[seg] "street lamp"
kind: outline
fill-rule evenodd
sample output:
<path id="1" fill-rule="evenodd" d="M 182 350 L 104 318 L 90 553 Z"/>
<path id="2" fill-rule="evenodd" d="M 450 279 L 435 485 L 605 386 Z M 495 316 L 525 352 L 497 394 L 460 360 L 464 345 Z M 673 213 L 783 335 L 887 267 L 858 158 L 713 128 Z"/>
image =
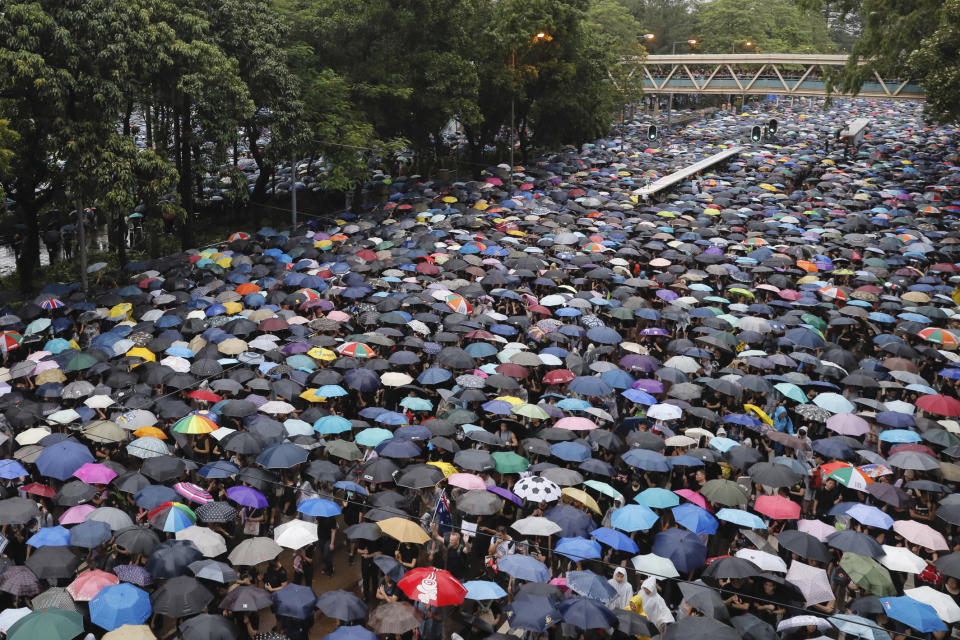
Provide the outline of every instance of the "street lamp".
<path id="1" fill-rule="evenodd" d="M 672 42 L 671 51 L 672 56 L 676 54 L 676 44 L 685 44 L 692 48 L 696 45 L 698 41 L 694 39 L 689 39 L 684 41 L 676 41 Z M 674 95 L 672 92 L 667 95 L 669 96 L 667 122 L 668 128 L 672 120 L 672 104 Z"/>
<path id="2" fill-rule="evenodd" d="M 511 110 L 510 115 L 511 121 L 509 141 L 510 147 L 509 157 L 510 157 L 511 172 L 513 171 L 514 161 L 514 135 L 516 134 L 515 117 L 515 94 L 511 91 Z M 534 44 L 541 42 L 551 41 L 552 37 L 544 31 L 540 31 L 533 37 L 531 42 Z M 515 77 L 516 66 L 515 59 L 516 50 L 514 46 L 511 49 L 511 75 Z"/>

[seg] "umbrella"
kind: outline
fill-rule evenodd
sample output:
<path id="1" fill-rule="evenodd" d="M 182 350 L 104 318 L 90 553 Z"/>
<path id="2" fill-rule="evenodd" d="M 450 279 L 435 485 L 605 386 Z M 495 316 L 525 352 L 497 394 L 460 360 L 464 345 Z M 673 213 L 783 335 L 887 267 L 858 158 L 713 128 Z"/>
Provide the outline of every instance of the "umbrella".
<path id="1" fill-rule="evenodd" d="M 526 595 L 518 598 L 505 608 L 505 614 L 511 629 L 525 630 L 541 634 L 561 619 L 562 615 L 555 605 L 556 603 L 547 597 Z"/>
<path id="2" fill-rule="evenodd" d="M 394 634 L 399 635 L 418 628 L 423 620 L 422 616 L 411 604 L 397 602 L 380 605 L 369 614 L 367 624 L 376 634 Z"/>
<path id="3" fill-rule="evenodd" d="M 887 616 L 902 623 L 908 627 L 922 633 L 927 633 L 935 631 L 944 631 L 948 628 L 938 616 L 936 609 L 928 603 L 922 602 L 906 596 L 899 597 L 881 597 L 880 601 L 884 612 Z"/>
<path id="4" fill-rule="evenodd" d="M 418 567 L 407 572 L 397 585 L 409 598 L 431 606 L 442 606 L 453 605 L 462 603 L 466 595 L 467 591 L 463 584 L 447 571 L 430 567 Z"/>
<path id="5" fill-rule="evenodd" d="M 710 638 L 714 640 L 741 640 L 739 635 L 735 629 L 711 618 L 699 617 L 685 617 L 675 623 L 668 625 L 660 636 L 662 640 L 685 640 L 689 638 Z"/>
<path id="6" fill-rule="evenodd" d="M 236 566 L 241 566 L 245 565 L 250 566 L 259 564 L 271 560 L 281 553 L 282 547 L 273 540 L 265 537 L 260 536 L 245 539 L 230 551 L 228 558 L 231 563 Z"/>
<path id="7" fill-rule="evenodd" d="M 131 625 L 137 625 L 145 623 L 151 614 L 152 608 L 149 594 L 142 590 L 128 583 L 105 586 L 90 602 L 90 609 L 91 621 L 98 626 L 110 631 L 126 624 Z"/>
<path id="8" fill-rule="evenodd" d="M 933 607 L 940 619 L 948 624 L 960 621 L 960 607 L 949 594 L 934 589 L 928 586 L 922 586 L 904 590 L 904 595 L 917 601 Z M 880 603 L 883 604 L 882 598 Z"/>
<path id="9" fill-rule="evenodd" d="M 544 564 L 535 558 L 526 555 L 513 554 L 497 559 L 497 569 L 520 580 L 524 580 L 534 582 L 546 582 L 550 580 L 550 572 Z"/>
<path id="10" fill-rule="evenodd" d="M 273 604 L 273 600 L 269 592 L 263 589 L 249 585 L 240 585 L 228 592 L 218 607 L 225 610 L 241 612 L 244 611 L 255 611 L 269 607 Z"/>
<path id="11" fill-rule="evenodd" d="M 234 640 L 237 636 L 237 629 L 235 623 L 222 615 L 208 614 L 201 614 L 184 621 L 180 626 L 181 633 L 183 640 Z"/>
<path id="12" fill-rule="evenodd" d="M 83 617 L 78 613 L 55 608 L 36 610 L 20 619 L 7 630 L 7 640 L 33 640 L 38 638 L 68 640 L 77 636 L 83 632 Z"/>
<path id="13" fill-rule="evenodd" d="M 657 533 L 655 537 L 652 550 L 654 554 L 670 560 L 678 571 L 686 573 L 702 566 L 706 559 L 706 547 L 694 533 L 680 529 L 675 528 Z"/>
<path id="14" fill-rule="evenodd" d="M 847 551 L 842 556 L 840 565 L 854 583 L 868 590 L 875 595 L 882 596 L 894 595 L 896 590 L 886 569 L 872 558 Z"/>
<path id="15" fill-rule="evenodd" d="M 714 479 L 706 482 L 699 492 L 710 501 L 716 503 L 731 507 L 748 503 L 748 498 L 741 487 L 736 483 L 732 481 L 721 479 Z"/>
<path id="16" fill-rule="evenodd" d="M 581 629 L 605 629 L 617 625 L 617 619 L 606 605 L 590 598 L 574 596 L 562 601 L 557 606 L 564 622 Z"/>
<path id="17" fill-rule="evenodd" d="M 825 546 L 818 539 L 811 535 L 802 531 L 794 530 L 788 530 L 777 535 L 777 539 L 780 546 L 804 558 L 821 562 L 829 562 L 831 559 L 831 555 Z"/>
<path id="18" fill-rule="evenodd" d="M 317 598 L 316 607 L 329 617 L 345 621 L 365 619 L 367 612 L 367 606 L 361 599 L 352 593 L 341 590 L 336 590 L 323 593 Z"/>
<path id="19" fill-rule="evenodd" d="M 186 617 L 203 611 L 207 604 L 213 599 L 213 595 L 195 578 L 186 576 L 178 576 L 167 581 L 154 592 L 150 597 L 154 612 L 174 618 Z"/>
<path id="20" fill-rule="evenodd" d="M 114 574 L 105 572 L 100 570 L 87 570 L 77 576 L 67 588 L 67 591 L 75 601 L 90 601 L 104 588 L 111 585 L 117 585 L 119 581 L 118 577 Z"/>
<path id="21" fill-rule="evenodd" d="M 785 577 L 787 581 L 796 586 L 804 596 L 806 606 L 830 601 L 835 598 L 825 570 L 799 562 L 793 561 Z"/>

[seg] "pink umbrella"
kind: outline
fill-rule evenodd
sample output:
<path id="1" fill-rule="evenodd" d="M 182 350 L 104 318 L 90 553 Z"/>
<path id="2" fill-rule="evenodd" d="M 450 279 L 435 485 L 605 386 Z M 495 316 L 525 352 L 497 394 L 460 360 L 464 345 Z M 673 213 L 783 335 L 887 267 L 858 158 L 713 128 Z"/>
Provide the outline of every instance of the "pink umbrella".
<path id="1" fill-rule="evenodd" d="M 72 507 L 65 511 L 57 521 L 62 525 L 83 523 L 87 515 L 96 509 L 92 505 L 86 504 L 76 506 Z"/>
<path id="2" fill-rule="evenodd" d="M 195 484 L 187 482 L 180 482 L 173 486 L 175 491 L 182 496 L 194 502 L 202 504 L 214 501 L 212 495 L 201 487 Z"/>
<path id="3" fill-rule="evenodd" d="M 469 473 L 454 473 L 447 478 L 448 484 L 465 489 L 472 490 L 478 489 L 483 490 L 487 489 L 485 481 L 480 476 Z"/>
<path id="4" fill-rule="evenodd" d="M 345 322 L 350 320 L 350 316 L 344 312 L 338 310 L 334 310 L 327 313 L 327 318 L 332 320 L 341 322 Z"/>
<path id="5" fill-rule="evenodd" d="M 688 489 L 675 490 L 674 493 L 707 510 L 712 511 L 706 499 L 700 494 Z"/>
<path id="6" fill-rule="evenodd" d="M 781 496 L 774 495 L 770 496 L 765 495 L 757 498 L 754 506 L 754 510 L 773 519 L 777 520 L 798 519 L 800 515 L 801 508 L 799 504 Z"/>
<path id="7" fill-rule="evenodd" d="M 71 584 L 66 589 L 71 596 L 76 601 L 91 601 L 101 590 L 107 586 L 119 584 L 119 579 L 115 574 L 106 572 L 98 569 L 94 569 L 79 574 Z"/>
<path id="8" fill-rule="evenodd" d="M 923 547 L 927 549 L 936 551 L 950 549 L 943 535 L 926 524 L 910 520 L 901 520 L 893 522 L 893 530 L 908 541 Z"/>
<path id="9" fill-rule="evenodd" d="M 870 427 L 868 422 L 862 418 L 856 415 L 847 413 L 841 413 L 830 416 L 826 423 L 826 427 L 842 435 L 847 435 L 857 437 L 864 435 L 870 431 Z"/>
<path id="10" fill-rule="evenodd" d="M 598 425 L 589 419 L 581 417 L 565 417 L 556 422 L 553 426 L 556 428 L 575 431 L 582 430 L 588 430 L 599 429 Z"/>
<path id="11" fill-rule="evenodd" d="M 87 484 L 106 484 L 116 477 L 117 473 L 105 465 L 97 463 L 85 463 L 72 474 Z"/>
<path id="12" fill-rule="evenodd" d="M 837 532 L 837 528 L 824 523 L 819 520 L 798 520 L 797 525 L 798 530 L 806 533 L 815 537 L 822 542 L 825 542 L 827 537 L 832 534 Z"/>

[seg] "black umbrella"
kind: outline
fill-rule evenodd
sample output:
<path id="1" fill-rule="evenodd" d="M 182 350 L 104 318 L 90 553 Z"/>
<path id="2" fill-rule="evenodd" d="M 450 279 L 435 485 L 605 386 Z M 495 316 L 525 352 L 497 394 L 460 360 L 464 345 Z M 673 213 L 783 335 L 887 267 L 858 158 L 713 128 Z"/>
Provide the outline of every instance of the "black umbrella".
<path id="1" fill-rule="evenodd" d="M 701 581 L 689 583 L 681 583 L 680 587 L 684 597 L 684 601 L 691 607 L 712 618 L 725 620 L 729 619 L 729 613 L 725 604 L 717 591 L 707 586 Z M 739 568 L 741 573 L 748 570 L 753 571 L 742 566 L 732 568 Z"/>
<path id="2" fill-rule="evenodd" d="M 344 621 L 359 620 L 364 618 L 367 613 L 367 605 L 358 597 L 354 594 L 343 590 L 335 590 L 323 593 L 317 598 L 316 607 L 327 616 L 333 618 Z"/>
<path id="3" fill-rule="evenodd" d="M 443 471 L 438 467 L 434 465 L 422 464 L 416 464 L 406 468 L 396 477 L 396 485 L 414 489 L 420 489 L 434 486 L 445 477 Z"/>
<path id="4" fill-rule="evenodd" d="M 382 534 L 380 527 L 373 523 L 367 522 L 363 522 L 347 527 L 344 531 L 347 538 L 351 540 L 357 539 L 376 540 L 380 538 Z"/>
<path id="5" fill-rule="evenodd" d="M 156 579 L 173 578 L 185 574 L 191 562 L 202 559 L 203 555 L 192 542 L 184 540 L 169 540 L 156 546 L 147 561 L 145 567 L 151 576 Z"/>
<path id="6" fill-rule="evenodd" d="M 249 585 L 241 585 L 229 591 L 220 604 L 218 608 L 238 612 L 255 611 L 272 606 L 273 601 L 268 592 L 261 588 Z"/>
<path id="7" fill-rule="evenodd" d="M 73 576 L 80 563 L 80 558 L 73 553 L 68 547 L 60 546 L 44 546 L 35 550 L 25 562 L 26 566 L 30 568 L 37 577 L 43 579 L 69 578 Z"/>
<path id="8" fill-rule="evenodd" d="M 222 615 L 208 614 L 201 614 L 187 620 L 180 624 L 180 629 L 182 640 L 235 640 L 238 636 L 237 626 L 229 619 Z"/>
<path id="9" fill-rule="evenodd" d="M 741 636 L 735 629 L 712 618 L 692 616 L 687 617 L 667 626 L 660 636 L 661 640 L 689 640 L 693 638 L 708 638 L 712 640 L 741 640 Z"/>
<path id="10" fill-rule="evenodd" d="M 746 578 L 761 575 L 764 571 L 754 563 L 745 559 L 733 556 L 728 556 L 712 561 L 703 572 L 703 576 L 718 579 L 727 579 Z"/>
<path id="11" fill-rule="evenodd" d="M 207 605 L 212 601 L 213 595 L 195 578 L 188 576 L 177 576 L 167 581 L 150 596 L 154 612 L 174 618 L 186 617 L 202 612 Z M 148 570 L 154 578 L 158 577 L 154 572 L 150 571 L 148 562 Z"/>
<path id="12" fill-rule="evenodd" d="M 773 626 L 750 613 L 732 617 L 730 621 L 733 626 L 738 630 L 744 640 L 780 640 Z"/>
<path id="13" fill-rule="evenodd" d="M 158 482 L 163 483 L 179 478 L 186 472 L 187 466 L 183 459 L 170 455 L 166 456 L 159 456 L 146 459 L 141 466 L 141 473 L 146 476 L 155 480 Z"/>
<path id="14" fill-rule="evenodd" d="M 790 468 L 784 465 L 766 462 L 759 462 L 749 467 L 748 473 L 754 482 L 776 488 L 792 486 L 800 480 L 800 475 L 795 472 Z"/>
<path id="15" fill-rule="evenodd" d="M 832 559 L 832 555 L 823 543 L 815 537 L 807 533 L 796 530 L 788 530 L 777 535 L 778 545 L 794 553 L 803 558 L 823 562 L 828 562 Z"/>

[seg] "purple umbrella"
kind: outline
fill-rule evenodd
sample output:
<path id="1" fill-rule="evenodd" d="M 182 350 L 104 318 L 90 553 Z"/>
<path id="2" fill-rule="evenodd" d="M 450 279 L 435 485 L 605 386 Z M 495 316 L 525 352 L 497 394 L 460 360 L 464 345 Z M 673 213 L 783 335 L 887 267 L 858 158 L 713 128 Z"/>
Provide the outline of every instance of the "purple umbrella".
<path id="1" fill-rule="evenodd" d="M 657 380 L 649 379 L 640 379 L 631 384 L 632 388 L 642 390 L 652 394 L 662 393 L 664 391 L 664 387 L 663 383 Z"/>
<path id="2" fill-rule="evenodd" d="M 495 494 L 514 503 L 518 506 L 523 506 L 523 500 L 507 489 L 496 486 L 487 486 L 486 490 Z"/>
<path id="3" fill-rule="evenodd" d="M 269 504 L 267 498 L 259 491 L 251 487 L 240 485 L 227 489 L 227 496 L 232 500 L 240 505 L 255 508 L 266 508 Z"/>
<path id="4" fill-rule="evenodd" d="M 145 568 L 139 565 L 129 564 L 117 565 L 113 568 L 113 573 L 119 578 L 121 582 L 127 582 L 141 587 L 145 587 L 151 585 L 153 581 L 151 576 Z"/>

